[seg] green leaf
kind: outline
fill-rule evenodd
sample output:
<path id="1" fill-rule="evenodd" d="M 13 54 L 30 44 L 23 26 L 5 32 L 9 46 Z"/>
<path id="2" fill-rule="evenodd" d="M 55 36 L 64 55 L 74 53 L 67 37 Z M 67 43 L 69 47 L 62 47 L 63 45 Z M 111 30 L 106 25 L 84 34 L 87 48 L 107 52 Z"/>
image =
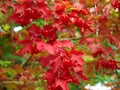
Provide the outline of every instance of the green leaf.
<path id="1" fill-rule="evenodd" d="M 120 61 L 120 54 L 117 54 L 116 56 L 116 60 Z"/>
<path id="2" fill-rule="evenodd" d="M 41 27 L 41 28 L 45 25 L 46 21 L 42 19 L 39 19 L 33 22 L 36 24 L 36 25 Z"/>
<path id="3" fill-rule="evenodd" d="M 9 24 L 5 24 L 4 26 L 3 24 L 3 30 L 5 31 L 9 31 L 11 27 Z"/>
<path id="4" fill-rule="evenodd" d="M 115 45 L 114 45 L 109 46 L 114 50 L 115 53 L 118 49 Z"/>
<path id="5" fill-rule="evenodd" d="M 16 75 L 17 73 L 14 69 L 8 68 L 7 68 L 5 72 L 5 73 L 8 77 L 8 80 L 12 80 Z"/>
<path id="6" fill-rule="evenodd" d="M 0 23 L 4 22 L 6 19 L 6 15 L 1 12 L 0 13 L 0 21 L 1 19 Z"/>
<path id="7" fill-rule="evenodd" d="M 9 67 L 7 66 L 11 65 L 11 61 L 6 61 L 0 60 L 0 66 L 5 67 Z"/>
<path id="8" fill-rule="evenodd" d="M 115 53 L 118 49 L 116 46 L 111 44 L 107 41 L 103 43 L 105 44 L 104 45 L 109 47 L 113 49 L 113 50 Z"/>
<path id="9" fill-rule="evenodd" d="M 17 56 L 11 53 L 11 52 L 7 52 L 3 54 L 5 55 L 2 56 L 3 59 L 8 60 L 15 60 L 16 62 L 21 64 L 24 60 L 24 58 L 19 56 Z"/>
<path id="10" fill-rule="evenodd" d="M 8 41 L 8 40 L 7 36 L 3 37 L 0 37 L 0 46 L 1 46 L 7 43 Z"/>
<path id="11" fill-rule="evenodd" d="M 44 90 L 40 87 L 36 87 L 36 89 L 34 90 Z"/>
<path id="12" fill-rule="evenodd" d="M 83 58 L 85 62 L 91 62 L 95 60 L 96 59 L 92 57 L 94 56 L 88 55 L 84 55 Z"/>
<path id="13" fill-rule="evenodd" d="M 80 85 L 76 85 L 72 83 L 69 84 L 69 89 L 72 90 L 80 90 L 82 89 L 78 86 Z"/>
<path id="14" fill-rule="evenodd" d="M 115 10 L 111 10 L 110 13 L 111 15 L 117 18 L 120 16 L 120 13 L 119 12 L 115 12 Z"/>

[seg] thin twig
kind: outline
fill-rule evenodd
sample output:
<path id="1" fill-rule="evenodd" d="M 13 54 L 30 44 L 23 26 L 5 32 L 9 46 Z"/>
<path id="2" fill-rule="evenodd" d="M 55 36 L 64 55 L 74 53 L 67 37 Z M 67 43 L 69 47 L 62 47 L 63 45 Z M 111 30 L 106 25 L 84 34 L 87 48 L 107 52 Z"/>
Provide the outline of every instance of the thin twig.
<path id="1" fill-rule="evenodd" d="M 16 81 L 4 81 L 1 83 L 6 84 L 18 84 L 23 85 L 25 83 L 18 81 L 20 82 Z"/>
<path id="2" fill-rule="evenodd" d="M 33 55 L 29 55 L 22 63 L 20 66 L 22 67 L 25 66 L 25 65 L 29 60 L 32 56 Z"/>

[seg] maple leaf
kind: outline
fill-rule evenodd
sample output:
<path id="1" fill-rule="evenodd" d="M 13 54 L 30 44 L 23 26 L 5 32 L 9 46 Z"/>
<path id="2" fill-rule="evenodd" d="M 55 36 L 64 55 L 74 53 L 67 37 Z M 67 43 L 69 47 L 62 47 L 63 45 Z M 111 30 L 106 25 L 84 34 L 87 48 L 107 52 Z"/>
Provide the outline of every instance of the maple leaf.
<path id="1" fill-rule="evenodd" d="M 52 71 L 54 74 L 58 74 L 62 67 L 63 67 L 63 63 L 62 62 L 61 57 L 58 56 L 52 60 L 51 59 L 51 64 L 50 62 Z"/>
<path id="2" fill-rule="evenodd" d="M 98 49 L 97 51 L 93 53 L 93 56 L 96 57 L 99 55 L 103 54 L 104 53 L 102 49 Z"/>
<path id="3" fill-rule="evenodd" d="M 115 37 L 110 35 L 107 36 L 107 37 L 109 40 L 111 44 L 113 44 L 117 42 Z"/>
<path id="4" fill-rule="evenodd" d="M 54 63 L 54 59 L 58 57 L 55 55 L 49 55 L 47 56 L 43 56 L 39 58 L 38 62 L 39 62 L 45 67 L 46 67 L 52 63 L 53 61 Z"/>
<path id="5" fill-rule="evenodd" d="M 55 88 L 56 86 L 55 90 L 69 90 L 68 86 L 68 82 L 66 80 L 58 79 L 58 77 L 55 81 Z"/>
<path id="6" fill-rule="evenodd" d="M 78 42 L 81 44 L 87 44 L 87 45 L 92 53 L 96 53 L 97 51 L 98 50 L 102 47 L 101 44 L 98 43 L 99 40 L 95 38 L 91 37 L 81 37 L 80 41 Z"/>
<path id="7" fill-rule="evenodd" d="M 83 19 L 78 17 L 77 19 L 76 17 L 73 23 L 75 25 L 79 28 L 81 29 L 81 33 L 84 34 L 85 34 L 85 33 L 88 29 L 90 32 L 94 32 L 90 27 L 88 23 L 87 25 Z"/>
<path id="8" fill-rule="evenodd" d="M 67 26 L 71 25 L 70 18 L 68 15 L 63 15 L 59 17 L 59 19 L 62 23 L 63 24 Z"/>
<path id="9" fill-rule="evenodd" d="M 14 11 L 10 17 L 9 16 L 9 20 L 13 20 L 15 23 L 20 24 L 23 26 L 27 25 L 28 24 L 33 20 L 35 20 L 41 17 L 43 17 L 49 14 L 48 12 L 49 12 L 47 5 L 43 2 L 45 1 L 35 0 L 37 1 L 29 0 L 30 1 L 26 0 L 21 4 L 19 3 L 13 5 Z"/>
<path id="10" fill-rule="evenodd" d="M 25 40 L 18 42 L 23 46 L 21 50 L 20 49 L 19 54 L 23 54 L 27 52 L 31 54 L 32 54 L 34 47 L 33 46 L 33 42 L 30 40 Z"/>
<path id="11" fill-rule="evenodd" d="M 78 12 L 84 15 L 89 15 L 90 13 L 89 9 L 87 8 L 83 9 L 82 9 Z"/>
<path id="12" fill-rule="evenodd" d="M 89 44 L 89 46 L 88 46 L 90 49 L 92 53 L 94 53 L 100 48 L 100 44 L 98 44 L 92 43 L 94 44 Z"/>
<path id="13" fill-rule="evenodd" d="M 5 5 L 4 3 L 1 7 L 0 5 L 1 10 L 0 11 L 4 14 L 6 14 L 7 10 L 6 6 L 7 7 L 6 3 Z"/>
<path id="14" fill-rule="evenodd" d="M 84 53 L 78 50 L 74 50 L 72 47 L 72 50 L 69 52 L 72 54 L 80 57 L 80 56 L 84 55 Z"/>
<path id="15" fill-rule="evenodd" d="M 36 44 L 36 49 L 40 50 L 38 51 L 43 51 L 44 49 L 44 42 L 41 40 L 38 41 L 37 39 L 36 41 L 34 41 L 35 46 Z"/>
<path id="16" fill-rule="evenodd" d="M 55 73 L 54 75 L 51 70 L 47 71 L 45 74 L 45 78 L 47 81 L 49 86 L 48 87 L 48 88 L 52 88 L 53 87 L 53 83 L 55 83 L 55 78 L 57 77 Z"/>
<path id="17" fill-rule="evenodd" d="M 39 62 L 45 67 L 51 66 L 50 67 L 48 71 L 47 71 L 45 75 L 45 79 L 47 80 L 49 88 L 51 89 L 58 90 L 68 90 L 68 82 L 71 82 L 78 83 L 80 79 L 88 80 L 87 79 L 87 77 L 83 74 L 82 67 L 84 63 L 82 58 L 80 57 L 84 55 L 83 54 L 81 51 L 72 49 L 72 50 L 68 52 L 69 51 L 66 51 L 63 47 L 63 42 L 59 42 L 60 43 L 61 43 L 61 44 L 60 46 L 57 41 L 57 44 L 57 45 L 52 47 L 55 47 L 56 52 L 52 56 L 51 54 L 47 56 L 44 56 L 39 58 Z M 69 70 L 72 70 L 74 74 L 69 73 L 72 72 Z M 68 43 L 70 43 L 68 40 L 67 45 L 68 47 Z M 66 85 L 61 84 L 63 83 Z M 70 46 L 71 48 L 71 45 Z"/>
<path id="18" fill-rule="evenodd" d="M 48 64 L 49 62 L 50 67 L 51 66 L 50 70 L 48 70 L 45 74 L 45 79 L 47 80 L 48 84 L 48 86 L 49 84 L 51 89 L 55 87 L 54 84 L 55 86 L 55 80 L 58 76 L 59 73 L 61 69 L 62 63 L 61 59 L 57 56 L 53 56 L 49 55 L 48 57 L 47 55 L 47 60 L 46 60 Z M 45 58 L 44 60 L 43 58 L 39 60 L 41 61 L 40 62 L 44 63 Z M 48 60 L 48 58 L 49 58 L 49 59 Z M 46 65 L 46 64 L 45 63 L 45 65 Z"/>
<path id="19" fill-rule="evenodd" d="M 110 60 L 112 59 L 108 60 L 104 60 L 103 58 L 100 58 L 96 63 L 96 69 L 99 69 L 101 67 L 108 69 L 112 69 L 112 70 L 116 69 L 120 69 L 120 66 L 119 68 L 117 64 L 120 63 L 115 60 Z"/>
<path id="20" fill-rule="evenodd" d="M 89 80 L 84 74 L 82 71 L 77 71 L 79 72 L 75 72 L 76 77 L 78 80 L 81 79 L 85 80 Z"/>
<path id="21" fill-rule="evenodd" d="M 29 36 L 34 38 L 38 37 L 39 38 L 41 34 L 41 29 L 37 26 L 34 24 L 33 24 L 27 29 L 29 33 Z"/>
<path id="22" fill-rule="evenodd" d="M 54 48 L 59 47 L 65 47 L 70 48 L 70 49 L 74 47 L 73 43 L 71 41 L 67 40 L 60 40 L 62 41 L 58 41 L 54 42 Z"/>
<path id="23" fill-rule="evenodd" d="M 44 37 L 45 38 L 46 38 L 48 43 L 52 43 L 58 38 L 56 32 L 56 28 L 53 27 L 49 25 L 45 25 L 42 30 L 41 32 Z"/>
<path id="24" fill-rule="evenodd" d="M 115 60 L 111 60 L 113 59 L 106 61 L 104 65 L 106 66 L 102 66 L 105 68 L 114 69 L 120 69 L 120 67 L 118 67 L 117 63 L 119 63 Z"/>
<path id="25" fill-rule="evenodd" d="M 81 67 L 82 66 L 84 63 L 83 59 L 81 58 L 84 54 L 80 51 L 72 49 L 70 52 L 71 54 L 71 58 L 74 62 L 75 65 L 80 66 L 80 67 L 77 67 L 81 70 L 82 70 Z M 78 71 L 79 71 L 79 70 L 78 69 Z"/>
<path id="26" fill-rule="evenodd" d="M 108 57 L 111 55 L 112 56 L 116 55 L 115 54 L 112 48 L 108 47 L 104 47 L 103 51 L 105 56 Z"/>
<path id="27" fill-rule="evenodd" d="M 99 21 L 98 19 L 99 23 L 104 23 L 108 21 L 108 18 L 106 16 L 103 16 L 99 17 Z"/>
<path id="28" fill-rule="evenodd" d="M 39 63 L 40 62 L 45 66 L 46 66 L 50 65 L 51 67 L 45 74 L 45 78 L 48 82 L 48 83 L 52 89 L 54 86 L 53 85 L 55 84 L 55 80 L 58 76 L 58 74 L 60 71 L 62 64 L 62 62 L 61 57 L 60 59 L 58 55 L 47 55 L 49 56 L 42 57 L 39 59 Z"/>
<path id="29" fill-rule="evenodd" d="M 56 10 L 54 11 L 58 14 L 60 14 L 64 13 L 65 9 L 65 5 L 57 4 L 54 5 Z"/>
<path id="30" fill-rule="evenodd" d="M 82 67 L 84 63 L 84 59 L 83 61 L 82 57 L 84 54 L 80 51 L 72 49 L 70 52 L 71 54 L 71 59 L 73 60 L 73 64 L 72 68 L 76 77 L 77 80 L 79 81 L 80 78 L 86 80 L 88 80 L 88 78 L 83 74 Z"/>
<path id="31" fill-rule="evenodd" d="M 74 61 L 74 65 L 76 66 L 76 71 L 78 71 L 82 70 L 82 67 L 84 63 L 84 60 L 81 58 L 73 58 L 77 60 Z"/>
<path id="32" fill-rule="evenodd" d="M 56 55 L 52 56 L 54 55 L 50 56 L 52 55 L 47 56 L 47 57 L 46 59 L 46 55 L 44 58 L 40 58 L 40 60 L 38 60 L 44 64 L 46 65 L 44 66 L 50 65 L 51 68 L 50 69 L 46 74 L 45 77 L 49 84 L 51 89 L 57 90 L 61 89 L 59 90 L 68 90 L 67 84 L 69 83 L 67 82 L 72 82 L 76 83 L 77 81 L 77 84 L 79 79 L 77 78 L 72 77 L 71 73 L 70 75 L 70 70 L 67 68 L 72 68 L 74 69 L 75 77 L 76 77 L 76 75 L 80 77 L 78 78 L 87 79 L 83 74 L 79 74 L 78 72 L 82 72 L 82 69 L 83 61 L 84 60 L 80 59 L 80 56 L 84 54 L 83 53 L 79 51 L 72 50 L 71 53 L 68 52 L 61 47 L 61 48 L 59 47 L 56 53 Z M 70 59 L 74 59 L 73 60 L 72 62 L 74 63 L 68 62 L 66 62 L 66 58 L 69 62 Z M 64 80 L 65 85 L 62 85 L 62 84 Z M 45 63 L 49 63 L 50 64 L 45 64 Z M 81 55 L 79 56 L 77 56 L 77 55 Z M 47 59 L 48 57 L 50 59 Z M 50 75 L 51 77 L 51 78 L 49 77 Z M 66 65 L 68 66 L 65 66 Z"/>
<path id="33" fill-rule="evenodd" d="M 51 14 L 51 11 L 50 11 L 48 6 L 45 2 L 45 0 L 38 0 L 36 1 L 37 5 L 38 11 L 43 13 L 42 17 L 45 18 L 47 16 L 48 18 L 49 14 Z"/>
<path id="34" fill-rule="evenodd" d="M 54 54 L 55 52 L 55 51 L 52 45 L 50 44 L 48 44 L 41 40 L 38 40 L 34 41 L 35 46 L 36 44 L 36 49 L 38 49 L 40 51 L 47 51 L 51 54 Z"/>
<path id="35" fill-rule="evenodd" d="M 54 21 L 53 25 L 51 25 L 57 29 L 57 30 L 62 31 L 64 27 L 63 26 L 61 21 L 60 20 L 55 18 Z"/>
<path id="36" fill-rule="evenodd" d="M 54 55 L 55 54 L 55 50 L 53 46 L 50 44 L 44 44 L 44 49 L 48 51 L 50 54 Z"/>

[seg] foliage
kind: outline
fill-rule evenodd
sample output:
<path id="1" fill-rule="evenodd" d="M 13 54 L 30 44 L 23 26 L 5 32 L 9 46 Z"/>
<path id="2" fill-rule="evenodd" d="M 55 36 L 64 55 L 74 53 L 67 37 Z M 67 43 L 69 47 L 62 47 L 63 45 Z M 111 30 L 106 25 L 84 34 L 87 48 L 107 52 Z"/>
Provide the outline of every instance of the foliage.
<path id="1" fill-rule="evenodd" d="M 0 89 L 15 90 L 70 90 L 84 90 L 86 84 L 91 84 L 93 85 L 98 82 L 101 82 L 107 86 L 111 86 L 113 90 L 117 88 L 119 89 L 120 79 L 120 38 L 120 1 L 118 0 L 57 0 L 1 0 L 0 3 L 0 38 L 0 85 Z M 17 32 L 13 31 L 16 26 L 22 26 L 22 30 Z"/>

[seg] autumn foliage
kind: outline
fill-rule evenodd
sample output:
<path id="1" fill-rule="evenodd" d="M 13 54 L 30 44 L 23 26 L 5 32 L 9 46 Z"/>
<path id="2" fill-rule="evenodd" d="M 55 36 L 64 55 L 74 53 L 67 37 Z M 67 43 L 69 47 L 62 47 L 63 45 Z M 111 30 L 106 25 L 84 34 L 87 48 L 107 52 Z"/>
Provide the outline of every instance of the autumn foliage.
<path id="1" fill-rule="evenodd" d="M 0 82 L 5 86 L 1 88 L 9 88 L 8 81 L 18 81 L 22 83 L 15 83 L 11 86 L 12 90 L 18 90 L 21 88 L 20 90 L 69 90 L 69 84 L 72 83 L 79 86 L 80 83 L 84 82 L 84 84 L 94 83 L 94 81 L 91 81 L 91 78 L 95 80 L 99 73 L 102 75 L 101 78 L 106 75 L 114 78 L 115 82 L 116 83 L 112 82 L 113 90 L 119 85 L 120 81 L 119 73 L 120 67 L 120 0 L 1 0 L 0 3 L 0 20 L 1 18 L 0 24 L 3 30 L 0 34 L 0 40 L 4 39 L 6 42 L 0 44 L 0 58 L 4 61 L 4 55 L 7 51 L 5 48 L 11 45 L 9 51 L 12 55 L 8 61 L 10 61 L 10 65 L 6 68 L 2 67 L 0 70 Z M 13 31 L 16 26 L 22 26 L 22 30 L 17 32 Z M 13 78 L 11 73 L 10 75 L 5 74 L 11 70 L 15 73 Z M 80 87 L 83 90 L 84 86 L 82 83 Z M 22 57 L 22 60 L 17 58 Z M 8 79 L 10 76 L 12 79 Z M 29 83 L 31 86 L 30 88 Z"/>

